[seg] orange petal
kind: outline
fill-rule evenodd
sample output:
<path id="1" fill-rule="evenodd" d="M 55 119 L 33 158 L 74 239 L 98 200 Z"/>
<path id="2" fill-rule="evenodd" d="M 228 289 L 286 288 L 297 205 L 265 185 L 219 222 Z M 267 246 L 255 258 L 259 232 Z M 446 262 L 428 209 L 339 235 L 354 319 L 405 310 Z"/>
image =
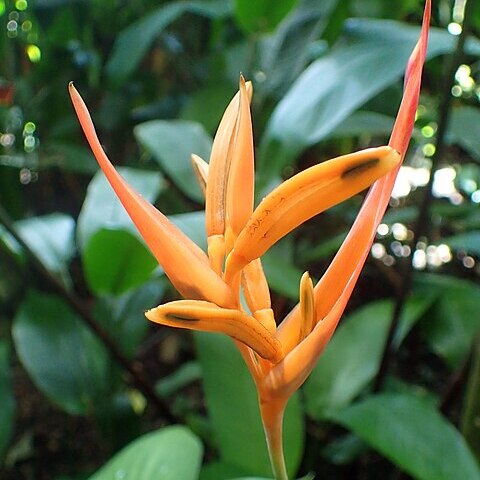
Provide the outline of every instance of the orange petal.
<path id="1" fill-rule="evenodd" d="M 242 284 L 243 290 L 247 304 L 251 312 L 253 313 L 258 310 L 267 309 L 271 308 L 270 292 L 260 259 L 257 259 L 246 266 L 243 271 L 242 280 Z"/>
<path id="2" fill-rule="evenodd" d="M 243 76 L 240 76 L 240 89 L 239 108 L 237 120 L 235 136 L 231 152 L 231 162 L 228 176 L 228 180 L 226 196 L 226 208 L 227 220 L 226 229 L 227 253 L 229 249 L 229 239 L 234 240 L 238 235 L 246 223 L 253 211 L 254 193 L 254 163 L 253 134 L 248 93 L 247 89 Z"/>
<path id="3" fill-rule="evenodd" d="M 231 160 L 231 155 L 235 138 L 235 133 L 240 101 L 240 92 L 238 92 L 230 102 L 222 118 L 213 142 L 209 165 L 208 180 L 206 187 L 206 203 L 205 207 L 206 229 L 208 240 L 208 254 L 212 267 L 217 274 L 221 274 L 225 253 L 225 242 L 224 237 L 226 226 L 226 203 L 227 182 Z M 251 82 L 247 82 L 246 87 L 249 102 L 252 95 L 252 87 Z"/>
<path id="4" fill-rule="evenodd" d="M 199 299 L 207 299 L 223 306 L 232 305 L 232 292 L 219 276 L 210 269 L 207 257 L 201 249 L 177 228 L 160 212 L 128 185 L 113 167 L 102 148 L 96 134 L 94 126 L 86 106 L 71 82 L 68 90 L 81 125 L 92 150 L 100 166 L 123 205 L 153 254 L 164 269 L 171 282 L 183 296 Z"/>
<path id="5" fill-rule="evenodd" d="M 325 210 L 365 189 L 376 180 L 394 168 L 400 161 L 400 156 L 393 148 L 385 147 L 372 148 L 346 155 L 321 163 L 299 173 L 284 182 L 265 197 L 250 218 L 234 244 L 234 248 L 227 259 L 225 279 L 229 284 L 232 277 L 249 262 L 260 256 L 278 240 L 302 223 Z"/>
<path id="6" fill-rule="evenodd" d="M 288 398 L 302 385 L 316 364 L 321 354 L 331 338 L 343 313 L 355 284 L 355 278 L 346 288 L 336 303 L 325 318 L 319 321 L 311 333 L 291 351 L 287 353 L 283 360 L 274 366 L 268 373 L 264 380 L 266 388 L 274 395 L 283 398 Z M 361 266 L 357 269 L 361 272 Z"/>
<path id="7" fill-rule="evenodd" d="M 206 192 L 206 187 L 207 183 L 209 166 L 207 162 L 206 162 L 199 156 L 195 154 L 191 155 L 192 166 L 197 179 L 201 188 L 202 192 L 205 198 Z"/>
<path id="8" fill-rule="evenodd" d="M 318 320 L 326 317 L 341 298 L 345 299 L 347 289 L 349 297 L 369 252 L 379 224 L 387 207 L 400 165 L 398 167 L 376 182 L 372 187 L 349 233 L 328 269 L 315 288 L 316 315 Z M 412 133 L 416 110 L 418 103 L 423 65 L 425 60 L 428 37 L 428 31 L 430 19 L 430 0 L 427 0 L 425 8 L 420 38 L 410 58 L 406 73 L 404 94 L 389 144 L 401 153 L 403 160 Z M 301 321 L 299 309 L 297 308 L 281 323 L 277 334 L 286 353 L 295 347 L 295 340 L 299 334 Z"/>
<path id="9" fill-rule="evenodd" d="M 229 163 L 228 153 L 230 145 L 235 134 L 235 129 L 239 106 L 240 96 L 240 91 L 233 98 L 229 104 L 222 118 L 213 142 L 209 165 L 209 181 L 207 185 L 206 198 L 206 224 L 207 236 L 221 234 L 223 235 L 225 231 L 225 203 L 227 184 L 227 178 L 230 166 Z M 251 98 L 252 92 L 252 87 L 251 82 L 247 82 L 246 87 L 249 98 Z"/>
<path id="10" fill-rule="evenodd" d="M 299 301 L 301 317 L 301 324 L 299 341 L 301 341 L 309 335 L 313 329 L 316 322 L 314 292 L 313 283 L 308 272 L 305 272 L 301 278 L 300 287 L 300 301 Z"/>
<path id="11" fill-rule="evenodd" d="M 162 305 L 144 313 L 148 319 L 154 322 L 169 326 L 204 331 L 224 333 L 250 347 L 263 358 L 277 363 L 283 356 L 280 343 L 276 339 L 265 327 L 254 318 L 242 311 L 235 309 L 229 309 L 221 308 L 210 302 L 190 300 L 181 300 Z"/>

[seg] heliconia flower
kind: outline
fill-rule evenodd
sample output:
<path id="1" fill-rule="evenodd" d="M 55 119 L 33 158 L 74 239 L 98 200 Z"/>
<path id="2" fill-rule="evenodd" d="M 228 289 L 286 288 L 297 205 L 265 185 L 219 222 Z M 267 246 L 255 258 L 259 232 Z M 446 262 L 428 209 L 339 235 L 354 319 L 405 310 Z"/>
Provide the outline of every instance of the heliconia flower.
<path id="1" fill-rule="evenodd" d="M 250 112 L 252 85 L 240 77 L 239 90 L 226 109 L 214 139 L 209 163 L 192 154 L 193 168 L 205 195 L 206 229 L 208 240 L 208 255 L 204 252 L 170 222 L 166 217 L 131 188 L 114 169 L 101 146 L 85 104 L 71 83 L 69 89 L 76 113 L 98 163 L 150 249 L 175 287 L 184 298 L 149 310 L 145 314 L 149 320 L 167 326 L 225 333 L 232 338 L 243 356 L 257 387 L 260 408 L 274 473 L 277 479 L 287 479 L 282 447 L 282 417 L 287 401 L 306 379 L 335 330 L 358 278 L 389 200 L 398 171 L 405 155 L 412 132 L 419 95 L 422 70 L 425 59 L 430 17 L 430 0 L 427 0 L 420 38 L 407 65 L 403 98 L 388 146 L 367 149 L 321 163 L 295 175 L 276 188 L 254 209 L 254 160 L 253 133 Z M 299 303 L 278 327 L 271 307 L 270 294 L 260 257 L 282 237 L 312 217 L 366 189 L 373 184 L 350 231 L 328 269 L 315 287 L 307 272 L 300 281 Z M 247 308 L 240 301 L 242 292 Z"/>

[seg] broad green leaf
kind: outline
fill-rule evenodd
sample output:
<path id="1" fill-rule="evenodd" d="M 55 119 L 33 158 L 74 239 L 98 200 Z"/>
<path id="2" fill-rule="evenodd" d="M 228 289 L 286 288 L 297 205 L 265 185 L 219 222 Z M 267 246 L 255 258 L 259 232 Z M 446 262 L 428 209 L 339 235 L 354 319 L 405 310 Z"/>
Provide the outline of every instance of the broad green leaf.
<path id="1" fill-rule="evenodd" d="M 189 0 L 169 3 L 149 13 L 144 17 L 132 24 L 126 29 L 120 33 L 114 45 L 113 52 L 106 66 L 108 76 L 116 82 L 120 83 L 134 71 L 154 41 L 163 31 L 167 27 L 184 13 L 188 11 L 204 16 L 215 18 L 225 17 L 231 10 L 231 2 L 223 0 Z"/>
<path id="2" fill-rule="evenodd" d="M 388 20 L 356 19 L 347 22 L 344 35 L 331 52 L 313 63 L 305 70 L 274 110 L 261 145 L 261 158 L 259 163 L 263 173 L 277 173 L 289 162 L 305 148 L 319 142 L 328 135 L 354 111 L 398 79 L 404 72 L 408 58 L 418 38 L 419 28 Z M 454 37 L 446 31 L 432 28 L 430 32 L 428 58 L 449 52 L 454 46 Z"/>
<path id="3" fill-rule="evenodd" d="M 345 319 L 320 358 L 319 362 L 310 375 L 303 388 L 308 413 L 313 417 L 319 419 L 327 417 L 344 408 L 352 402 L 372 380 L 377 373 L 393 312 L 393 300 L 380 300 L 368 304 L 355 311 Z M 408 298 L 400 324 L 397 338 L 395 342 L 397 346 L 407 334 L 413 325 L 433 302 L 434 297 L 430 296 Z"/>
<path id="4" fill-rule="evenodd" d="M 476 230 L 478 231 L 473 231 L 462 233 L 442 239 L 442 243 L 449 245 L 453 250 L 461 250 L 473 255 L 480 256 L 480 230 Z"/>
<path id="5" fill-rule="evenodd" d="M 195 332 L 195 338 L 199 357 L 203 373 L 205 395 L 209 414 L 216 437 L 221 460 L 245 470 L 254 475 L 271 475 L 271 471 L 263 429 L 261 423 L 255 386 L 241 356 L 231 340 L 225 336 L 207 333 Z M 287 468 L 292 476 L 297 471 L 303 450 L 304 433 L 302 413 L 298 396 L 294 396 L 290 400 L 286 410 L 284 422 L 284 444 Z"/>
<path id="6" fill-rule="evenodd" d="M 81 249 L 83 250 L 91 236 L 102 228 L 119 229 L 126 229 L 138 236 L 138 233 L 130 218 L 117 198 L 115 193 L 101 171 L 98 171 L 88 186 L 87 194 L 78 219 L 77 239 Z M 154 202 L 164 185 L 161 175 L 156 172 L 138 170 L 130 168 L 121 167 L 116 169 L 127 182 L 141 194 L 147 201 Z"/>
<path id="7" fill-rule="evenodd" d="M 248 0 L 235 0 L 235 18 L 240 27 L 248 33 L 265 33 L 273 30 L 293 8 L 298 0 L 284 0 L 280 2 L 276 0 L 258 0 L 254 1 Z"/>
<path id="8" fill-rule="evenodd" d="M 298 76 L 311 59 L 311 44 L 320 37 L 330 17 L 332 11 L 337 4 L 339 0 L 323 0 L 321 9 L 316 0 L 300 0 L 297 5 L 279 26 L 273 34 L 263 39 L 260 44 L 261 50 L 261 66 L 266 75 L 265 81 L 258 88 L 274 91 L 278 95 L 283 94 Z"/>
<path id="9" fill-rule="evenodd" d="M 453 109 L 449 121 L 447 136 L 447 140 L 449 143 L 459 145 L 464 149 L 478 161 L 480 161 L 480 137 L 478 134 L 478 127 L 480 120 L 480 111 L 477 107 L 469 106 L 461 106 Z"/>
<path id="10" fill-rule="evenodd" d="M 68 264 L 75 252 L 74 239 L 74 233 L 75 223 L 72 217 L 64 214 L 56 213 L 39 217 L 34 217 L 16 222 L 16 226 L 19 234 L 31 249 L 41 260 L 46 267 L 51 270 L 57 272 L 66 272 Z"/>
<path id="11" fill-rule="evenodd" d="M 180 120 L 154 120 L 137 125 L 134 130 L 137 141 L 148 151 L 175 183 L 178 188 L 188 197 L 197 201 L 204 200 L 191 164 L 191 154 L 195 153 L 208 162 L 212 140 L 199 123 Z"/>
<path id="12" fill-rule="evenodd" d="M 428 292 L 436 292 L 438 299 L 432 312 L 427 321 L 423 322 L 422 326 L 426 340 L 435 352 L 444 359 L 451 368 L 456 368 L 461 364 L 470 348 L 474 337 L 480 327 L 478 320 L 478 300 L 480 296 L 480 287 L 473 283 L 443 275 L 417 275 L 415 281 L 417 286 Z"/>
<path id="13" fill-rule="evenodd" d="M 12 389 L 10 374 L 10 368 L 8 354 L 8 348 L 6 343 L 2 341 L 0 343 L 0 403 L 1 407 L 0 424 L 0 464 L 1 466 L 4 454 L 11 438 L 13 432 L 15 408 L 15 400 Z"/>
<path id="14" fill-rule="evenodd" d="M 114 480 L 118 479 L 151 480 L 197 480 L 200 468 L 203 448 L 197 437 L 187 428 L 179 426 L 172 426 L 163 428 L 140 437 L 131 443 L 114 456 L 108 463 L 92 476 L 88 480 Z"/>
<path id="15" fill-rule="evenodd" d="M 120 294 L 132 288 L 137 287 L 150 278 L 153 271 L 158 265 L 156 260 L 144 244 L 135 236 L 128 231 L 102 228 L 90 237 L 84 249 L 82 258 L 86 281 L 90 289 L 97 294 Z"/>
<path id="16" fill-rule="evenodd" d="M 360 402 L 336 414 L 334 420 L 355 433 L 408 474 L 418 480 L 427 480 L 480 479 L 480 471 L 473 456 L 460 433 L 428 403 L 412 395 L 398 394 L 380 394 L 371 396 Z"/>
<path id="17" fill-rule="evenodd" d="M 107 391 L 109 369 L 107 355 L 102 344 L 68 307 L 64 302 L 57 297 L 30 291 L 27 295 L 16 314 L 12 329 L 12 334 L 17 354 L 21 362 L 39 389 L 55 403 L 71 414 L 86 414 L 95 408 L 96 403 L 101 402 Z"/>
<path id="18" fill-rule="evenodd" d="M 151 324 L 144 315 L 144 311 L 158 305 L 165 289 L 165 276 L 161 279 L 156 278 L 148 282 L 143 284 L 138 288 L 127 292 L 118 296 L 105 296 L 100 298 L 95 310 L 95 315 L 101 324 L 110 331 L 114 331 L 116 343 L 121 347 L 124 353 L 130 357 L 134 355 L 136 348 L 147 332 Z"/>
<path id="19" fill-rule="evenodd" d="M 234 89 L 230 83 L 224 82 L 220 82 L 215 78 L 215 84 L 209 84 L 191 95 L 180 115 L 181 120 L 200 123 L 210 135 L 216 131 L 225 109 L 234 93 Z"/>
<path id="20" fill-rule="evenodd" d="M 199 480 L 222 480 L 231 479 L 235 478 L 240 477 L 246 474 L 245 470 L 240 467 L 236 465 L 232 465 L 222 461 L 213 461 L 203 467 L 200 475 Z"/>
<path id="21" fill-rule="evenodd" d="M 345 120 L 326 136 L 326 138 L 336 138 L 358 136 L 383 136 L 388 137 L 392 130 L 394 123 L 394 118 L 384 114 L 368 111 L 357 111 L 350 115 Z"/>

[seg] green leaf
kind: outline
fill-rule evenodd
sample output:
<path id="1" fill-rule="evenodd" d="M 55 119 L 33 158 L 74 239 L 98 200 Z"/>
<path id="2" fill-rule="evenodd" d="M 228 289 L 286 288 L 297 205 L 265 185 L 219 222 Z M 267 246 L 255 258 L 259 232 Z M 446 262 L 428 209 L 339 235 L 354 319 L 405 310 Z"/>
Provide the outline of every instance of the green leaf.
<path id="1" fill-rule="evenodd" d="M 460 146 L 464 149 L 478 161 L 480 161 L 480 137 L 478 134 L 478 126 L 480 122 L 480 112 L 477 107 L 465 106 L 461 106 L 453 109 L 449 121 L 447 136 L 447 141 L 451 144 L 455 144 Z"/>
<path id="2" fill-rule="evenodd" d="M 200 124 L 182 120 L 154 120 L 137 125 L 134 130 L 137 141 L 148 151 L 175 183 L 178 188 L 188 197 L 197 201 L 203 201 L 203 197 L 191 164 L 191 154 L 195 153 L 208 162 L 212 140 Z"/>
<path id="3" fill-rule="evenodd" d="M 181 120 L 200 123 L 204 127 L 206 131 L 212 134 L 216 131 L 225 109 L 233 95 L 234 91 L 231 84 L 227 82 L 223 83 L 215 79 L 215 84 L 210 84 L 195 92 L 190 96 L 180 115 Z"/>
<path id="4" fill-rule="evenodd" d="M 172 426 L 163 428 L 140 437 L 116 454 L 108 463 L 92 476 L 89 480 L 132 479 L 139 480 L 196 480 L 199 473 L 203 448 L 197 437 L 187 428 L 179 426 Z"/>
<path id="5" fill-rule="evenodd" d="M 478 298 L 480 298 L 480 287 L 473 283 L 444 275 L 440 276 L 430 275 L 416 275 L 415 284 L 427 292 L 436 292 L 438 299 L 430 317 L 422 326 L 425 338 L 435 352 L 444 359 L 452 369 L 457 367 L 461 364 L 470 348 L 475 334 L 479 332 L 478 311 Z"/>
<path id="6" fill-rule="evenodd" d="M 199 480 L 214 480 L 231 479 L 242 476 L 246 474 L 245 469 L 240 468 L 236 465 L 232 465 L 222 461 L 213 461 L 203 467 L 200 475 Z"/>
<path id="7" fill-rule="evenodd" d="M 380 300 L 368 304 L 360 308 L 343 320 L 342 324 L 326 348 L 319 361 L 307 380 L 303 388 L 308 413 L 314 418 L 321 419 L 328 417 L 351 403 L 364 389 L 372 380 L 377 373 L 393 312 L 393 300 Z M 431 296 L 413 297 L 408 300 L 402 316 L 395 344 L 398 346 L 414 324 L 432 303 L 435 297 Z"/>
<path id="8" fill-rule="evenodd" d="M 368 111 L 357 111 L 349 116 L 329 134 L 326 138 L 337 138 L 357 136 L 389 136 L 392 130 L 395 118 L 384 114 Z"/>
<path id="9" fill-rule="evenodd" d="M 262 258 L 262 263 L 270 288 L 280 294 L 293 300 L 298 301 L 300 280 L 303 272 L 297 268 L 294 264 L 293 258 L 294 246 L 291 238 L 286 238 L 269 249 Z"/>
<path id="10" fill-rule="evenodd" d="M 101 171 L 98 171 L 88 186 L 87 194 L 78 219 L 77 237 L 80 248 L 84 249 L 89 239 L 101 228 L 120 229 L 125 229 L 139 236 L 136 228 Z M 147 200 L 153 202 L 160 192 L 164 185 L 161 175 L 157 172 L 138 170 L 130 168 L 121 167 L 116 169 L 127 182 Z"/>
<path id="11" fill-rule="evenodd" d="M 95 308 L 95 316 L 104 327 L 110 331 L 114 331 L 117 344 L 127 356 L 132 357 L 134 354 L 138 345 L 148 331 L 150 324 L 143 314 L 145 310 L 157 306 L 164 292 L 166 282 L 161 279 L 156 278 L 148 282 L 143 284 L 138 288 L 127 292 L 118 296 L 109 296 L 101 297 Z"/>
<path id="12" fill-rule="evenodd" d="M 1 407 L 0 424 L 0 466 L 13 432 L 15 408 L 15 400 L 12 389 L 10 374 L 10 368 L 8 354 L 8 348 L 6 343 L 2 341 L 0 343 L 0 403 Z"/>
<path id="13" fill-rule="evenodd" d="M 154 41 L 163 31 L 167 27 L 184 13 L 188 11 L 212 18 L 222 18 L 231 11 L 231 2 L 223 0 L 198 1 L 192 0 L 169 3 L 149 13 L 144 17 L 132 24 L 126 29 L 120 33 L 114 45 L 113 52 L 106 66 L 107 73 L 110 78 L 119 83 L 125 80 L 136 68 Z"/>
<path id="14" fill-rule="evenodd" d="M 200 362 L 203 371 L 204 387 L 209 415 L 215 432 L 220 455 L 222 461 L 243 469 L 254 475 L 271 475 L 271 471 L 263 429 L 260 418 L 256 390 L 252 379 L 238 351 L 231 340 L 225 336 L 210 333 L 194 332 Z M 304 433 L 302 413 L 298 396 L 294 396 L 290 400 L 286 410 L 284 422 L 284 441 L 287 469 L 292 477 L 298 468 L 303 450 Z"/>
<path id="15" fill-rule="evenodd" d="M 294 7 L 298 0 L 284 0 L 280 2 L 276 0 L 257 0 L 253 2 L 250 0 L 235 0 L 235 18 L 240 27 L 248 33 L 265 33 L 273 30 Z"/>
<path id="16" fill-rule="evenodd" d="M 207 239 L 205 225 L 205 215 L 204 211 L 198 211 L 194 212 L 190 212 L 181 214 L 172 215 L 167 218 L 174 224 L 199 246 L 206 251 L 207 247 Z"/>
<path id="17" fill-rule="evenodd" d="M 398 79 L 404 72 L 408 58 L 418 38 L 419 28 L 388 20 L 355 19 L 347 22 L 345 32 L 340 42 L 333 48 L 331 52 L 313 63 L 305 70 L 274 110 L 261 145 L 261 158 L 259 163 L 263 173 L 276 174 L 289 162 L 305 148 L 314 144 L 325 138 L 354 111 Z M 453 38 L 447 31 L 431 28 L 428 54 L 429 58 L 448 52 L 453 48 Z"/>
<path id="18" fill-rule="evenodd" d="M 442 243 L 449 245 L 453 250 L 461 250 L 473 255 L 480 256 L 480 231 L 471 231 L 462 233 L 442 239 Z"/>
<path id="19" fill-rule="evenodd" d="M 39 217 L 34 217 L 16 222 L 16 226 L 21 237 L 35 254 L 39 257 L 45 266 L 49 269 L 56 272 L 67 272 L 67 265 L 73 256 L 75 251 L 74 240 L 74 233 L 75 223 L 72 217 L 64 214 L 56 213 Z"/>
<path id="20" fill-rule="evenodd" d="M 86 281 L 90 289 L 97 294 L 120 294 L 128 290 L 139 286 L 150 278 L 153 271 L 158 265 L 155 259 L 145 245 L 128 231 L 122 230 L 100 229 L 91 237 L 85 246 L 82 258 Z"/>
<path id="21" fill-rule="evenodd" d="M 316 0 L 301 0 L 296 7 L 284 20 L 273 34 L 263 39 L 260 44 L 261 50 L 261 70 L 266 73 L 265 82 L 259 87 L 282 95 L 299 75 L 311 59 L 311 46 L 321 35 L 329 20 L 331 14 L 339 0 L 323 0 L 321 9 Z"/>
<path id="22" fill-rule="evenodd" d="M 84 325 L 65 303 L 56 297 L 31 291 L 27 295 L 16 314 L 12 329 L 12 335 L 18 357 L 38 388 L 55 403 L 71 414 L 86 414 L 94 408 L 97 402 L 101 402 L 107 392 L 108 372 L 108 358 L 103 346 Z"/>
<path id="23" fill-rule="evenodd" d="M 403 470 L 418 480 L 480 479 L 480 471 L 476 462 L 463 438 L 455 428 L 428 403 L 413 396 L 402 394 L 379 394 L 368 398 L 336 414 L 335 421 L 351 430 Z"/>

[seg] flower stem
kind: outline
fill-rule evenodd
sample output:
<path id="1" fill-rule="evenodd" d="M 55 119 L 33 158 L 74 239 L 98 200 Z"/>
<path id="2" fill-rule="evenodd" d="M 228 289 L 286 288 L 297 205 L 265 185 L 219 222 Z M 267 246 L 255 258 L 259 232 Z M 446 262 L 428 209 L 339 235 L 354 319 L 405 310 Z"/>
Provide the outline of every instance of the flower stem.
<path id="1" fill-rule="evenodd" d="M 283 417 L 286 404 L 286 400 L 279 399 L 264 401 L 260 398 L 260 409 L 268 448 L 271 465 L 275 480 L 288 480 L 283 450 L 283 442 L 282 431 Z"/>

